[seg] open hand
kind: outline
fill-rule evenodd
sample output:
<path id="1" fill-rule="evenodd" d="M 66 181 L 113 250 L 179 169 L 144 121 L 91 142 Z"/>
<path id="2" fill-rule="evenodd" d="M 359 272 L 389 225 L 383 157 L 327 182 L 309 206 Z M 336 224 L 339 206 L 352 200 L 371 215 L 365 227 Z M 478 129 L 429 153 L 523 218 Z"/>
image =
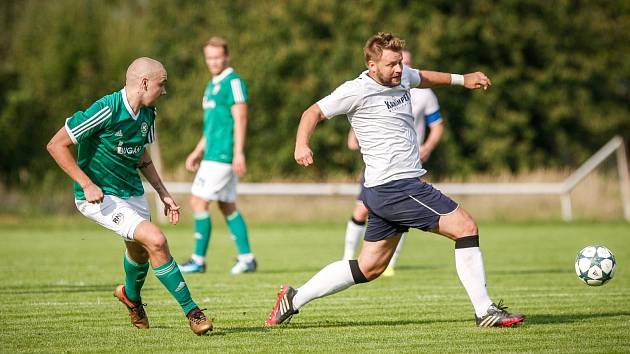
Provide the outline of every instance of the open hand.
<path id="1" fill-rule="evenodd" d="M 180 216 L 180 206 L 178 206 L 174 200 L 170 196 L 166 196 L 162 198 L 162 200 L 164 204 L 164 215 L 169 217 L 169 222 L 174 225 L 178 223 Z"/>

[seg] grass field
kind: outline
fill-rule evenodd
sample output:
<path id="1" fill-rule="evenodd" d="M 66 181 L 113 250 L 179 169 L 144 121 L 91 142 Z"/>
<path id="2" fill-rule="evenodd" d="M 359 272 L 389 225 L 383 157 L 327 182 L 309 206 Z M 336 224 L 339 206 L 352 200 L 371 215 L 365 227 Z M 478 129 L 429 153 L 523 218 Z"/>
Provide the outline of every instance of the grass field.
<path id="1" fill-rule="evenodd" d="M 210 336 L 198 337 L 191 333 L 181 310 L 151 273 L 142 292 L 153 329 L 142 331 L 131 327 L 125 309 L 111 295 L 115 285 L 122 281 L 122 245 L 117 236 L 82 219 L 71 218 L 66 221 L 43 220 L 29 223 L 0 224 L 0 268 L 0 352 L 116 352 L 150 353 L 171 352 L 428 352 L 432 353 L 475 352 L 629 353 L 630 346 L 630 225 L 623 223 L 488 223 L 480 225 L 490 295 L 496 300 L 503 298 L 512 310 L 526 313 L 529 317 L 523 327 L 506 329 L 479 329 L 474 326 L 472 307 L 455 273 L 452 242 L 430 234 L 412 231 L 401 257 L 396 277 L 379 279 L 307 305 L 287 326 L 265 329 L 262 324 L 274 302 L 280 283 L 300 285 L 321 268 L 341 256 L 345 224 L 341 223 L 297 225 L 250 224 L 252 243 L 259 262 L 259 273 L 235 277 L 227 274 L 235 256 L 223 222 L 215 222 L 208 273 L 186 277 L 193 296 L 215 321 L 215 330 Z M 589 287 L 577 281 L 573 268 L 574 256 L 584 245 L 605 243 L 615 254 L 618 265 L 616 277 L 604 287 Z M 186 259 L 192 247 L 191 225 L 165 226 L 172 251 L 178 261 Z"/>

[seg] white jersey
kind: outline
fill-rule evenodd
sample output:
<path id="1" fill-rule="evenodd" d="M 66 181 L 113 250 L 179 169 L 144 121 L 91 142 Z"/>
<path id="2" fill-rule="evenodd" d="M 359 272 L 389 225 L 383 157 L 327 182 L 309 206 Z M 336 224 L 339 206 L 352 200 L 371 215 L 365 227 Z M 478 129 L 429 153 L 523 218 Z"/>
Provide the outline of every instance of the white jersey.
<path id="1" fill-rule="evenodd" d="M 425 126 L 431 126 L 441 121 L 440 107 L 436 96 L 431 89 L 427 88 L 419 89 L 418 87 L 410 90 L 411 97 L 412 113 L 415 120 L 414 122 L 418 140 L 421 145 L 424 140 L 425 136 Z"/>
<path id="2" fill-rule="evenodd" d="M 419 146 L 412 113 L 410 89 L 419 86 L 421 79 L 419 72 L 404 65 L 400 85 L 393 87 L 383 86 L 367 75 L 367 70 L 360 74 L 358 78 L 344 83 L 329 95 L 316 102 L 326 118 L 331 118 L 335 116 L 346 114 L 358 140 L 365 165 L 365 187 L 372 187 L 392 181 L 401 179 L 418 177 L 426 173 L 422 167 L 419 155 Z"/>

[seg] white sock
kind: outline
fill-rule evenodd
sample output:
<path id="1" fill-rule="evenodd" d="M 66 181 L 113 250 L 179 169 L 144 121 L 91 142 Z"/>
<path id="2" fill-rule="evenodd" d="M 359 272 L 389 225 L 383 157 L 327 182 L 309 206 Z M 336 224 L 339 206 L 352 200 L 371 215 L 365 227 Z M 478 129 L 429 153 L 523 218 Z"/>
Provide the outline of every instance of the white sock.
<path id="1" fill-rule="evenodd" d="M 389 268 L 394 268 L 396 264 L 398 259 L 404 243 L 407 237 L 407 233 L 403 233 L 399 241 L 395 251 L 388 265 Z"/>
<path id="2" fill-rule="evenodd" d="M 455 253 L 456 269 L 461 282 L 465 288 L 474 307 L 477 317 L 481 317 L 485 315 L 492 302 L 487 292 L 485 274 L 482 256 L 479 247 L 468 247 L 466 248 L 456 248 Z"/>
<path id="3" fill-rule="evenodd" d="M 205 257 L 201 256 L 200 256 L 193 254 L 191 257 L 192 260 L 196 263 L 200 265 L 206 264 L 205 263 Z"/>
<path id="4" fill-rule="evenodd" d="M 302 286 L 297 289 L 297 293 L 293 299 L 293 305 L 295 309 L 299 309 L 309 302 L 315 299 L 333 294 L 343 290 L 355 284 L 348 261 L 337 261 L 328 265 L 321 270 Z"/>
<path id="5" fill-rule="evenodd" d="M 364 233 L 366 226 L 356 224 L 352 219 L 348 221 L 346 230 L 345 239 L 345 246 L 344 251 L 343 260 L 347 260 L 354 259 L 355 254 L 358 243 Z"/>
<path id="6" fill-rule="evenodd" d="M 241 262 L 250 262 L 254 260 L 254 256 L 253 253 L 247 253 L 245 254 L 239 254 L 238 256 L 238 260 Z"/>

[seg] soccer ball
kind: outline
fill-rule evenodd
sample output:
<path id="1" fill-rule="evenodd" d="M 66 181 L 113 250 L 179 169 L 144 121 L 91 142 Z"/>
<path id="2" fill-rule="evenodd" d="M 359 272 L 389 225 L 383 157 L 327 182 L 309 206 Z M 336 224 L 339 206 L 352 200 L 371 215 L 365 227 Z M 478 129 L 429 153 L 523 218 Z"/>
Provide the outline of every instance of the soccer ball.
<path id="1" fill-rule="evenodd" d="M 578 253 L 575 263 L 575 268 L 577 276 L 588 285 L 593 286 L 599 286 L 604 284 L 613 278 L 616 268 L 616 264 L 615 259 L 611 251 L 606 247 L 598 245 L 593 245 L 591 246 L 587 246 Z"/>

